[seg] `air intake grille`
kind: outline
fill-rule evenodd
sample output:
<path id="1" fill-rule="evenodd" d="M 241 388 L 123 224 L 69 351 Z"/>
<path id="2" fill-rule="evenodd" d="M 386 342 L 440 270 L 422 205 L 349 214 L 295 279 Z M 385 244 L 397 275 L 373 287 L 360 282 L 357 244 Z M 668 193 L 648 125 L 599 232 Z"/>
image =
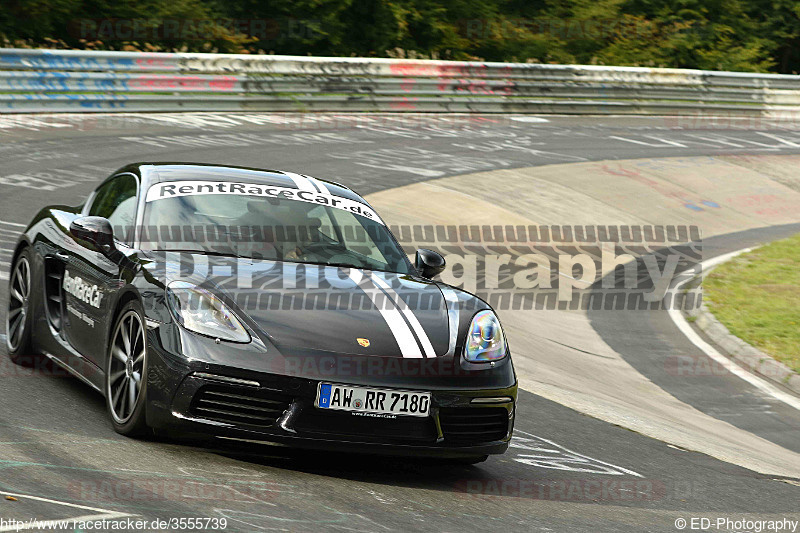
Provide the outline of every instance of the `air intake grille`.
<path id="1" fill-rule="evenodd" d="M 415 441 L 433 443 L 436 439 L 435 427 L 432 419 L 428 417 L 405 417 L 401 416 L 391 419 L 363 416 L 356 416 L 348 412 L 332 412 L 326 409 L 315 409 L 305 409 L 294 427 L 299 431 L 306 433 L 314 433 L 356 438 L 360 441 L 369 442 L 400 442 Z"/>
<path id="2" fill-rule="evenodd" d="M 442 408 L 439 415 L 441 426 L 445 441 L 452 444 L 475 444 L 496 441 L 505 438 L 508 432 L 509 418 L 509 412 L 504 408 L 491 407 L 493 408 Z"/>
<path id="3" fill-rule="evenodd" d="M 64 270 L 64 263 L 60 260 L 51 257 L 47 257 L 44 262 L 46 275 L 45 279 L 46 311 L 47 316 L 52 326 L 56 331 L 60 331 L 62 327 L 63 309 L 63 299 L 62 286 Z"/>
<path id="4" fill-rule="evenodd" d="M 198 417 L 240 425 L 242 424 L 263 427 L 273 425 L 289 406 L 291 399 L 287 396 L 270 391 L 250 390 L 240 387 L 204 386 L 195 396 L 192 402 L 191 409 L 192 414 Z"/>

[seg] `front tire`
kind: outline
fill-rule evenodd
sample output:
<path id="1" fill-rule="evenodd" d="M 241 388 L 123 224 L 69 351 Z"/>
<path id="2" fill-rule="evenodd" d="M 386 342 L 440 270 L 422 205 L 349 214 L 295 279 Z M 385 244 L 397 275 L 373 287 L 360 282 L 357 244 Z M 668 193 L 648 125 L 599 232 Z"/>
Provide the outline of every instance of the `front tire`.
<path id="1" fill-rule="evenodd" d="M 33 367 L 38 359 L 31 351 L 32 344 L 31 339 L 32 318 L 31 307 L 32 285 L 31 256 L 29 250 L 25 249 L 18 256 L 12 268 L 9 284 L 9 302 L 6 317 L 6 343 L 9 356 L 11 361 L 22 366 Z"/>
<path id="2" fill-rule="evenodd" d="M 123 307 L 112 330 L 106 361 L 105 395 L 107 408 L 115 431 L 123 435 L 131 437 L 143 436 L 148 433 L 148 427 L 146 423 L 147 359 L 146 333 L 144 315 L 141 305 L 138 301 L 131 301 Z"/>

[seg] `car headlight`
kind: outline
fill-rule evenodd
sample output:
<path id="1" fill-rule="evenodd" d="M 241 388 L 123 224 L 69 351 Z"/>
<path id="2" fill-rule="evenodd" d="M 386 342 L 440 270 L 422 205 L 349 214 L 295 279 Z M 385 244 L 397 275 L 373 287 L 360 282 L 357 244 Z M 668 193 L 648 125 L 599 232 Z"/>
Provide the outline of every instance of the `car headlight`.
<path id="1" fill-rule="evenodd" d="M 190 331 L 211 337 L 234 342 L 245 343 L 250 341 L 251 337 L 230 309 L 211 292 L 186 282 L 172 282 L 167 289 L 167 301 L 170 308 L 177 321 L 185 328 Z"/>
<path id="2" fill-rule="evenodd" d="M 492 311 L 486 310 L 477 313 L 473 318 L 467 335 L 465 350 L 465 358 L 472 362 L 484 362 L 500 360 L 507 355 L 506 342 L 502 328 L 498 319 Z"/>

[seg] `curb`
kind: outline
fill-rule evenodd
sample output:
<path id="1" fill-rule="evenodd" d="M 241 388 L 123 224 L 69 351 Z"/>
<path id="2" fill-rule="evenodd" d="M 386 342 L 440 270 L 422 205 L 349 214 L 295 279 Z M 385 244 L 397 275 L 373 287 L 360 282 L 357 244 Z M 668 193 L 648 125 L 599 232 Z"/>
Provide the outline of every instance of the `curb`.
<path id="1" fill-rule="evenodd" d="M 693 324 L 709 337 L 711 341 L 742 366 L 760 377 L 794 393 L 800 396 L 800 374 L 796 373 L 785 364 L 774 359 L 769 355 L 732 334 L 712 313 L 705 303 L 702 303 L 700 309 L 684 315 L 695 318 Z M 712 268 L 703 272 L 703 278 L 714 269 Z"/>

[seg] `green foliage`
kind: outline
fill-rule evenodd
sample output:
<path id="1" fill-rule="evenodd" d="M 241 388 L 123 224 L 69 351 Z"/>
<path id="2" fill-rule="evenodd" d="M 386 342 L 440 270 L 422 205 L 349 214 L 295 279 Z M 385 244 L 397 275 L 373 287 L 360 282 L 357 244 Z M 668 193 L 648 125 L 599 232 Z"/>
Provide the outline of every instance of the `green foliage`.
<path id="1" fill-rule="evenodd" d="M 745 71 L 800 71 L 800 5 L 794 0 L 448 0 L 198 0 L 4 0 L 0 5 L 0 41 L 10 45 L 133 50 L 204 51 L 314 55 L 415 57 L 501 61 L 629 65 Z M 132 36 L 124 31 L 134 20 L 141 31 Z"/>

